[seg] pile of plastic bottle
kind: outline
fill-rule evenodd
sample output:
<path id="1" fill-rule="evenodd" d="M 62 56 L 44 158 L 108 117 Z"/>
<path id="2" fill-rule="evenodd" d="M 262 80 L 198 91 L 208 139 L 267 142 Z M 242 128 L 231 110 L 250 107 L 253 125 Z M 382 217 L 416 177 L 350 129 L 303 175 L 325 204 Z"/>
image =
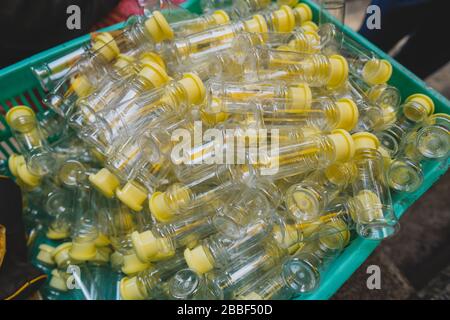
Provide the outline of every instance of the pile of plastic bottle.
<path id="1" fill-rule="evenodd" d="M 380 241 L 393 235 L 400 228 L 392 206 L 391 192 L 414 192 L 421 186 L 424 174 L 421 168 L 428 162 L 441 162 L 446 166 L 450 143 L 449 139 L 450 119 L 447 114 L 434 114 L 434 101 L 422 94 L 413 94 L 401 102 L 400 92 L 388 83 L 393 66 L 348 37 L 333 24 L 315 25 L 309 5 L 292 1 L 283 5 L 264 0 L 229 1 L 227 8 L 210 10 L 199 17 L 177 8 L 179 14 L 162 10 L 131 18 L 122 30 L 93 34 L 90 44 L 61 58 L 34 69 L 42 84 L 50 91 L 44 102 L 50 109 L 48 116 L 39 119 L 29 107 L 17 106 L 8 111 L 7 120 L 21 153 L 9 157 L 9 168 L 24 192 L 25 222 L 48 240 L 39 246 L 33 261 L 51 275 L 44 290 L 47 299 L 286 299 L 313 292 L 327 268 L 357 236 Z"/>

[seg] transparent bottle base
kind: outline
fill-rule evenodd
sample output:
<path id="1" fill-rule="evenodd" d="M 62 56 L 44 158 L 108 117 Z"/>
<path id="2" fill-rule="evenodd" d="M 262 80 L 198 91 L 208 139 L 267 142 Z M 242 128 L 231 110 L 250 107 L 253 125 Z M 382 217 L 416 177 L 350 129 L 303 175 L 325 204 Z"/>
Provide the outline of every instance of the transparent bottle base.
<path id="1" fill-rule="evenodd" d="M 356 226 L 356 230 L 358 234 L 362 237 L 366 239 L 373 240 L 382 240 L 391 237 L 396 234 L 399 230 L 399 223 L 390 225 L 385 222 L 374 222 L 362 225 L 360 224 Z"/>
<path id="2" fill-rule="evenodd" d="M 290 279 L 290 286 L 295 292 L 300 293 L 304 293 L 313 291 L 314 289 L 318 287 L 320 280 L 320 275 L 315 268 L 305 261 L 296 258 L 296 259 L 289 260 L 283 264 L 283 274 L 285 278 Z"/>
<path id="3" fill-rule="evenodd" d="M 426 127 L 419 131 L 417 138 L 417 147 L 420 153 L 427 158 L 434 159 L 444 158 L 449 156 L 450 148 L 450 136 L 447 130 L 441 127 L 429 126 L 431 127 Z"/>
<path id="4" fill-rule="evenodd" d="M 423 173 L 420 167 L 412 162 L 400 160 L 395 160 L 390 166 L 387 176 L 388 182 L 390 187 L 395 190 L 401 192 L 413 192 L 417 190 L 423 182 Z"/>

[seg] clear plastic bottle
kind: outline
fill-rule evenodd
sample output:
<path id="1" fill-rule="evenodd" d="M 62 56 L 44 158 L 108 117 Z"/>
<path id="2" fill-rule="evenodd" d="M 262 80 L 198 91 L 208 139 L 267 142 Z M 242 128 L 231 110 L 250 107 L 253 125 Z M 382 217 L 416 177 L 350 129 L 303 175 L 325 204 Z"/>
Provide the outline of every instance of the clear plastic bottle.
<path id="1" fill-rule="evenodd" d="M 142 231 L 147 225 L 144 212 L 133 212 L 116 199 L 104 199 L 104 204 L 101 209 L 108 221 L 109 237 L 111 240 L 112 247 L 123 256 L 123 264 L 121 268 L 122 272 L 128 275 L 134 274 L 144 270 L 150 267 L 149 263 L 142 262 L 137 256 L 132 245 L 131 234 L 136 231 Z"/>
<path id="2" fill-rule="evenodd" d="M 353 140 L 348 132 L 342 129 L 335 129 L 331 134 L 325 135 L 314 135 L 306 137 L 303 141 L 299 141 L 291 144 L 280 145 L 280 146 L 275 154 L 269 154 L 267 158 L 257 167 L 259 174 L 265 175 L 274 180 L 280 179 L 306 172 L 319 169 L 324 168 L 335 162 L 344 162 L 348 161 L 353 157 L 355 148 Z"/>
<path id="3" fill-rule="evenodd" d="M 351 184 L 356 175 L 356 167 L 352 161 L 343 163 L 334 163 L 323 171 L 317 171 L 310 174 L 301 182 L 292 186 L 286 191 L 285 198 L 286 206 L 290 213 L 299 220 L 306 220 L 316 219 L 330 202 Z"/>
<path id="4" fill-rule="evenodd" d="M 16 163 L 9 168 L 13 168 L 12 172 L 16 174 L 23 182 L 32 187 L 37 186 L 40 182 L 41 178 L 49 173 L 54 169 L 55 163 L 53 153 L 44 136 L 33 110 L 26 106 L 15 106 L 8 111 L 5 117 L 8 124 L 23 156 L 23 161 L 16 162 L 13 157 L 11 164 L 14 162 Z"/>
<path id="5" fill-rule="evenodd" d="M 155 89 L 134 99 L 127 99 L 128 95 L 122 97 L 123 102 L 114 104 L 93 115 L 95 118 L 95 124 L 86 128 L 82 133 L 87 142 L 103 152 L 106 156 L 115 149 L 110 147 L 129 138 L 140 124 L 150 123 L 158 118 L 162 112 L 166 112 L 181 113 L 186 109 L 203 101 L 205 93 L 203 82 L 194 74 L 185 74 L 181 80 L 171 82 L 163 88 Z M 138 92 L 133 89 L 132 92 Z"/>
<path id="6" fill-rule="evenodd" d="M 428 96 L 421 94 L 413 94 L 406 99 L 404 103 L 400 107 L 397 116 L 397 121 L 386 129 L 376 134 L 382 145 L 391 155 L 393 157 L 397 154 L 400 149 L 402 138 L 422 124 L 434 111 L 434 102 Z"/>
<path id="7" fill-rule="evenodd" d="M 251 253 L 243 259 L 236 260 L 225 268 L 221 270 L 208 272 L 206 276 L 210 287 L 216 293 L 220 299 L 230 299 L 234 298 L 238 292 L 244 290 L 245 287 L 249 286 L 255 281 L 269 270 L 280 264 L 287 255 L 288 251 L 279 247 L 275 241 L 268 239 L 261 247 L 261 249 Z"/>
<path id="8" fill-rule="evenodd" d="M 372 134 L 365 132 L 352 134 L 356 150 L 354 160 L 358 172 L 356 177 L 352 184 L 353 193 L 353 197 L 349 200 L 353 208 L 352 212 L 358 234 L 365 238 L 379 240 L 389 237 L 397 232 L 399 225 L 393 209 L 390 191 L 386 179 L 386 174 L 384 170 L 384 161 L 382 156 L 377 150 L 380 144 L 379 140 Z"/>
<path id="9" fill-rule="evenodd" d="M 187 267 L 183 254 L 179 252 L 169 259 L 159 262 L 150 267 L 150 268 L 139 273 L 133 277 L 126 277 L 121 280 L 120 285 L 120 293 L 123 300 L 135 300 L 160 299 L 167 298 L 167 286 L 166 282 L 178 271 Z"/>
<path id="10" fill-rule="evenodd" d="M 193 248 L 185 248 L 184 255 L 187 263 L 190 268 L 196 272 L 202 274 L 210 271 L 216 268 L 223 268 L 244 255 L 247 255 L 249 251 L 258 249 L 258 245 L 270 234 L 270 230 L 265 222 L 261 221 L 254 223 L 248 228 L 243 236 L 238 238 L 234 237 L 232 238 L 222 233 L 215 234 L 201 241 L 200 244 Z"/>
<path id="11" fill-rule="evenodd" d="M 154 192 L 149 201 L 149 206 L 153 216 L 159 221 L 168 221 L 176 218 L 177 216 L 189 213 L 196 208 L 215 200 L 228 195 L 238 184 L 243 183 L 249 184 L 253 181 L 254 175 L 252 168 L 246 165 L 219 165 L 205 168 L 206 170 L 198 172 L 189 179 L 181 183 L 170 184 L 164 192 Z"/>
<path id="12" fill-rule="evenodd" d="M 295 285 L 296 293 L 306 293 L 314 291 L 319 285 L 321 276 L 332 261 L 341 253 L 343 248 L 348 244 L 348 240 L 342 238 L 341 233 L 335 233 L 333 234 L 324 236 L 314 241 L 309 241 L 292 256 L 283 263 L 283 272 L 284 272 L 292 276 L 297 275 Z M 325 224 L 322 228 L 333 228 L 333 226 Z"/>
<path id="13" fill-rule="evenodd" d="M 335 89 L 343 85 L 347 79 L 349 66 L 346 59 L 342 56 L 337 54 L 328 56 L 321 54 L 312 54 L 286 50 L 274 49 L 267 47 L 260 46 L 248 49 L 241 61 L 242 69 L 242 76 L 245 80 L 254 81 L 277 81 L 282 80 L 289 81 L 304 82 L 313 87 L 320 87 L 325 86 L 329 89 Z"/>
<path id="14" fill-rule="evenodd" d="M 115 65 L 120 64 L 120 68 L 116 72 L 117 76 L 109 77 L 93 92 L 87 96 L 76 101 L 74 112 L 69 118 L 69 125 L 77 131 L 81 130 L 84 126 L 89 125 L 93 119 L 89 116 L 102 110 L 115 100 L 132 76 L 136 76 L 142 69 L 145 66 L 152 68 L 152 63 L 155 63 L 165 69 L 165 65 L 163 61 L 156 53 L 150 52 L 146 52 L 140 56 L 140 59 L 136 61 L 131 57 L 123 55 L 119 55 L 120 59 L 119 58 Z"/>
<path id="15" fill-rule="evenodd" d="M 430 116 L 430 118 L 426 121 L 426 125 L 417 131 L 413 131 L 403 138 L 402 147 L 398 155 L 389 164 L 387 175 L 389 186 L 393 189 L 400 192 L 414 192 L 420 187 L 424 179 L 423 165 L 426 163 L 441 161 L 446 168 L 450 150 L 450 136 L 449 132 L 450 126 L 450 119 L 448 115 L 436 113 Z"/>
<path id="16" fill-rule="evenodd" d="M 193 246 L 198 241 L 210 235 L 215 232 L 215 228 L 212 222 L 212 214 L 217 210 L 214 208 L 209 208 L 204 207 L 202 211 L 200 210 L 194 214 L 189 215 L 173 221 L 165 223 L 158 223 L 150 230 L 140 233 L 136 231 L 132 233 L 132 240 L 134 248 L 140 260 L 145 261 L 157 261 L 164 257 L 169 257 L 175 254 L 176 249 L 186 246 Z"/>
<path id="17" fill-rule="evenodd" d="M 71 214 L 73 218 L 72 230 L 71 234 L 72 242 L 72 246 L 70 250 L 70 256 L 74 259 L 84 261 L 94 258 L 97 252 L 97 250 L 95 242 L 99 236 L 98 219 L 98 213 L 101 197 L 88 183 L 88 179 L 89 171 L 81 172 L 77 178 L 77 187 L 74 197 L 74 201 Z"/>
<path id="18" fill-rule="evenodd" d="M 169 69 L 181 64 L 188 59 L 197 59 L 203 56 L 215 55 L 217 53 L 231 47 L 233 39 L 237 36 L 240 31 L 255 32 L 267 32 L 268 30 L 289 32 L 294 28 L 295 24 L 293 13 L 291 8 L 285 6 L 279 10 L 265 13 L 262 15 L 254 15 L 251 19 L 240 21 L 225 25 L 221 25 L 211 29 L 191 35 L 183 39 L 178 39 L 172 42 L 163 44 L 161 51 L 163 58 L 169 65 Z"/>
<path id="19" fill-rule="evenodd" d="M 206 280 L 205 276 L 201 275 L 190 269 L 182 269 L 177 272 L 169 281 L 167 285 L 168 289 L 168 298 L 175 300 L 216 300 L 220 299 L 220 293 L 214 292 L 214 288 L 209 286 L 209 282 Z"/>

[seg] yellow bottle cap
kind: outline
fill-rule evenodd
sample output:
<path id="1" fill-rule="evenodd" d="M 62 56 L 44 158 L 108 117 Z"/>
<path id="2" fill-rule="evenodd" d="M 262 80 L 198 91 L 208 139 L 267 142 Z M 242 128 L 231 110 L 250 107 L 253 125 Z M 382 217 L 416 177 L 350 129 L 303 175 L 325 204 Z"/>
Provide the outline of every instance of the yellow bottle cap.
<path id="1" fill-rule="evenodd" d="M 114 64 L 114 68 L 118 69 L 122 69 L 128 66 L 135 61 L 135 58 L 132 56 L 124 54 L 119 54 Z"/>
<path id="2" fill-rule="evenodd" d="M 8 159 L 8 165 L 9 169 L 13 176 L 17 177 L 18 175 L 18 166 L 19 168 L 20 164 L 25 163 L 25 159 L 22 155 L 12 154 Z"/>
<path id="3" fill-rule="evenodd" d="M 93 49 L 101 55 L 102 55 L 104 59 L 108 62 L 112 61 L 116 56 L 120 54 L 120 50 L 116 42 L 111 34 L 107 32 L 103 32 L 95 36 L 94 42 L 92 46 Z"/>
<path id="4" fill-rule="evenodd" d="M 114 191 L 120 186 L 120 182 L 118 178 L 107 169 L 103 168 L 96 173 L 89 176 L 89 180 L 93 186 L 97 189 L 104 195 L 109 198 L 112 198 L 114 195 Z"/>
<path id="5" fill-rule="evenodd" d="M 55 264 L 55 262 L 53 259 L 53 253 L 55 248 L 49 245 L 45 244 L 41 244 L 39 247 L 39 252 L 36 258 L 37 258 L 37 260 L 42 262 L 50 266 Z"/>
<path id="6" fill-rule="evenodd" d="M 301 24 L 301 28 L 306 32 L 313 32 L 318 35 L 317 32 L 319 30 L 319 26 L 315 23 L 312 21 L 306 21 Z M 320 38 L 319 39 L 320 41 Z"/>
<path id="7" fill-rule="evenodd" d="M 372 59 L 365 64 L 362 71 L 362 75 L 365 82 L 371 85 L 382 84 L 388 82 L 392 74 L 392 66 L 389 61 L 386 60 Z"/>
<path id="8" fill-rule="evenodd" d="M 51 277 L 49 282 L 49 286 L 53 288 L 63 292 L 67 292 L 69 290 L 67 286 L 66 279 L 63 278 L 60 274 L 58 270 L 54 269 L 51 273 Z"/>
<path id="9" fill-rule="evenodd" d="M 335 161 L 346 162 L 353 158 L 355 151 L 355 145 L 351 135 L 345 130 L 341 129 L 334 129 L 331 134 L 327 135 L 333 143 L 335 148 Z"/>
<path id="10" fill-rule="evenodd" d="M 20 105 L 12 108 L 7 112 L 5 117 L 8 125 L 12 128 L 14 125 L 14 129 L 20 131 L 20 127 L 16 127 L 13 122 L 22 117 L 35 117 L 35 113 L 34 112 L 30 107 L 22 105 Z"/>
<path id="11" fill-rule="evenodd" d="M 312 98 L 312 92 L 308 84 L 304 83 L 301 83 L 294 86 L 289 87 L 288 92 L 288 98 L 293 102 L 290 106 L 291 108 L 296 109 L 309 109 L 311 108 Z"/>
<path id="12" fill-rule="evenodd" d="M 124 277 L 120 282 L 120 293 L 123 300 L 145 300 L 148 296 L 147 292 L 142 292 L 139 287 L 137 278 L 135 277 L 127 278 L 129 277 Z M 145 290 L 144 286 L 142 289 Z"/>
<path id="13" fill-rule="evenodd" d="M 72 240 L 72 245 L 69 251 L 69 256 L 74 259 L 81 261 L 85 261 L 90 260 L 95 257 L 97 249 L 95 245 L 94 241 L 79 242 L 79 241 L 74 240 L 73 242 Z"/>
<path id="14" fill-rule="evenodd" d="M 214 265 L 210 261 L 202 245 L 200 245 L 192 249 L 186 248 L 184 252 L 184 255 L 186 262 L 190 269 L 191 269 L 198 273 L 202 274 L 207 272 L 213 269 Z"/>
<path id="15" fill-rule="evenodd" d="M 291 32 L 295 27 L 295 17 L 292 8 L 286 5 L 282 5 L 279 10 L 273 11 L 273 23 L 275 27 L 275 31 L 280 32 Z"/>
<path id="16" fill-rule="evenodd" d="M 101 264 L 105 264 L 109 262 L 110 260 L 110 256 L 113 250 L 108 247 L 97 247 L 96 254 L 90 261 L 93 262 Z"/>
<path id="17" fill-rule="evenodd" d="M 160 192 L 156 192 L 150 197 L 149 202 L 149 207 L 152 214 L 158 221 L 163 222 L 171 220 L 173 218 L 174 214 L 171 208 L 168 204 L 165 197 L 164 193 Z"/>
<path id="18" fill-rule="evenodd" d="M 130 275 L 135 274 L 141 271 L 145 270 L 150 267 L 150 264 L 145 262 L 141 261 L 136 254 L 132 253 L 133 254 L 124 255 L 123 258 L 123 265 L 121 269 L 126 275 Z"/>
<path id="19" fill-rule="evenodd" d="M 56 263 L 59 269 L 60 268 L 64 266 L 68 260 L 72 260 L 73 263 L 79 263 L 79 261 L 77 260 L 73 261 L 69 255 L 69 252 L 72 246 L 72 242 L 65 242 L 55 248 L 53 252 L 53 259 Z"/>
<path id="20" fill-rule="evenodd" d="M 349 70 L 347 60 L 343 56 L 337 55 L 332 55 L 329 57 L 330 65 L 330 76 L 327 84 L 328 88 L 332 89 L 337 88 L 344 84 L 348 77 Z"/>
<path id="21" fill-rule="evenodd" d="M 160 65 L 156 63 L 148 62 L 144 66 L 139 73 L 139 76 L 145 79 L 151 83 L 153 87 L 157 88 L 162 86 L 169 81 L 169 78 L 166 72 Z"/>
<path id="22" fill-rule="evenodd" d="M 423 94 L 413 94 L 406 99 L 404 105 L 403 110 L 406 117 L 412 121 L 416 122 L 425 120 L 429 116 L 434 113 L 435 107 L 433 100 L 429 97 Z M 420 104 L 421 108 L 417 108 L 415 104 Z"/>
<path id="23" fill-rule="evenodd" d="M 21 162 L 17 169 L 18 176 L 26 185 L 31 187 L 35 187 L 39 185 L 41 181 L 41 177 L 36 175 L 29 171 L 25 162 L 22 163 Z"/>
<path id="24" fill-rule="evenodd" d="M 147 197 L 147 193 L 139 187 L 133 182 L 127 182 L 122 189 L 116 189 L 116 197 L 129 208 L 135 211 L 141 211 L 143 208 L 143 204 Z"/>
<path id="25" fill-rule="evenodd" d="M 244 27 L 245 31 L 249 32 L 260 33 L 268 32 L 268 27 L 266 22 L 263 16 L 259 15 L 255 15 L 251 19 L 244 21 Z"/>
<path id="26" fill-rule="evenodd" d="M 87 77 L 83 75 L 79 75 L 72 77 L 70 81 L 71 83 L 71 87 L 78 97 L 84 97 L 90 94 L 93 89 L 93 87 Z"/>
<path id="27" fill-rule="evenodd" d="M 212 15 L 212 17 L 217 25 L 220 25 L 228 23 L 230 20 L 230 19 L 227 13 L 223 10 L 216 10 Z"/>
<path id="28" fill-rule="evenodd" d="M 295 6 L 294 10 L 296 14 L 296 16 L 300 17 L 300 21 L 297 21 L 297 24 L 303 24 L 304 22 L 311 21 L 313 17 L 313 13 L 311 9 L 308 5 L 304 3 L 301 3 L 296 6 Z"/>
<path id="29" fill-rule="evenodd" d="M 151 231 L 145 231 L 140 233 L 136 231 L 131 234 L 132 243 L 138 258 L 142 261 L 148 261 L 154 256 L 158 253 L 158 246 L 157 239 Z"/>
<path id="30" fill-rule="evenodd" d="M 299 240 L 299 235 L 296 228 L 294 226 L 290 225 L 286 225 L 284 226 L 284 230 L 281 229 L 279 225 L 275 225 L 272 230 L 272 233 L 275 240 L 283 247 L 287 248 L 291 248 L 297 244 L 300 239 Z"/>
<path id="31" fill-rule="evenodd" d="M 161 56 L 154 52 L 148 51 L 150 52 L 145 52 L 140 55 L 140 62 L 144 65 L 145 65 L 150 62 L 156 63 L 157 64 L 165 70 L 166 70 L 166 65 L 164 61 Z"/>
<path id="32" fill-rule="evenodd" d="M 177 82 L 185 89 L 187 95 L 188 103 L 194 105 L 199 104 L 205 99 L 206 90 L 203 82 L 195 73 L 190 73 L 184 74 L 182 79 Z"/>
<path id="33" fill-rule="evenodd" d="M 206 124 L 215 125 L 219 123 L 223 122 L 228 119 L 229 115 L 228 113 L 224 112 L 215 112 L 209 113 L 211 112 L 202 111 L 200 117 L 201 115 L 201 120 Z"/>
<path id="34" fill-rule="evenodd" d="M 378 149 L 380 145 L 380 141 L 379 140 L 374 134 L 367 132 L 357 132 L 359 133 L 354 133 L 352 136 L 356 150 L 363 149 Z"/>
<path id="35" fill-rule="evenodd" d="M 96 239 L 95 241 L 95 245 L 98 247 L 104 247 L 108 246 L 111 242 L 109 238 L 105 234 L 101 233 L 100 233 Z"/>
<path id="36" fill-rule="evenodd" d="M 49 239 L 54 240 L 60 240 L 64 239 L 69 238 L 70 235 L 69 230 L 68 228 L 64 229 L 58 229 L 50 227 L 46 233 L 46 237 Z"/>
<path id="37" fill-rule="evenodd" d="M 335 102 L 338 110 L 336 129 L 342 129 L 350 131 L 355 127 L 358 121 L 359 117 L 359 112 L 358 108 L 356 104 L 352 99 L 348 98 L 342 98 Z"/>
<path id="38" fill-rule="evenodd" d="M 161 42 L 165 40 L 170 40 L 174 38 L 174 32 L 165 18 L 159 11 L 153 11 L 152 16 L 145 21 L 145 25 L 146 29 L 156 43 Z"/>

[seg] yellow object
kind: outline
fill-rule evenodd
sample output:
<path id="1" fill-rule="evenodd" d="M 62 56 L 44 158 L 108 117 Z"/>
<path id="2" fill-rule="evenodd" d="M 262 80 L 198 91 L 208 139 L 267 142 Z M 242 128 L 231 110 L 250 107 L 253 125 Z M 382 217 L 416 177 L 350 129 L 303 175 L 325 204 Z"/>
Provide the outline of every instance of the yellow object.
<path id="1" fill-rule="evenodd" d="M 143 262 L 138 258 L 136 254 L 132 253 L 133 254 L 124 255 L 123 258 L 123 265 L 121 269 L 126 275 L 131 275 L 137 273 L 146 269 L 150 267 L 150 264 L 148 263 Z"/>
<path id="2" fill-rule="evenodd" d="M 331 165 L 323 172 L 328 180 L 337 185 L 344 185 L 348 183 L 350 179 L 349 178 L 356 176 L 356 167 L 350 163 L 335 163 Z"/>
<path id="3" fill-rule="evenodd" d="M 69 251 L 69 254 L 71 258 L 81 261 L 85 261 L 93 259 L 95 256 L 97 251 L 97 247 L 95 245 L 94 241 L 87 241 L 85 242 L 81 241 L 77 241 L 77 239 L 75 239 L 72 243 L 72 245 Z"/>
<path id="4" fill-rule="evenodd" d="M 159 64 L 151 62 L 149 62 L 145 64 L 145 65 L 141 70 L 138 75 L 146 80 L 151 83 L 153 87 L 158 88 L 156 87 L 160 87 L 169 81 L 169 78 L 165 70 Z"/>
<path id="5" fill-rule="evenodd" d="M 345 130 L 350 131 L 355 127 L 358 121 L 359 117 L 359 112 L 358 108 L 356 104 L 352 99 L 346 98 L 340 98 L 336 103 L 338 108 L 338 112 L 336 128 Z"/>
<path id="6" fill-rule="evenodd" d="M 80 262 L 79 261 L 75 259 L 75 260 L 71 259 L 69 252 L 72 246 L 72 242 L 67 242 L 60 245 L 54 249 L 53 254 L 53 259 L 58 267 L 59 268 L 64 267 L 67 261 L 71 260 L 71 262 L 76 264 Z"/>
<path id="7" fill-rule="evenodd" d="M 326 224 L 327 227 L 330 227 L 337 231 L 336 233 L 331 233 L 320 237 L 319 241 L 328 248 L 333 250 L 337 250 L 341 249 L 346 246 L 349 242 L 350 238 L 350 233 L 347 226 L 344 221 L 340 219 L 336 219 L 328 222 Z"/>
<path id="8" fill-rule="evenodd" d="M 174 32 L 165 18 L 159 11 L 153 11 L 152 16 L 145 21 L 145 25 L 146 29 L 156 43 L 159 43 L 165 40 L 170 40 L 174 38 Z"/>
<path id="9" fill-rule="evenodd" d="M 165 198 L 165 194 L 161 192 L 156 192 L 150 197 L 149 202 L 149 206 L 150 210 L 153 215 L 158 221 L 162 221 L 162 222 L 170 220 L 173 216 L 173 213 L 171 208 L 169 207 Z"/>
<path id="10" fill-rule="evenodd" d="M 356 150 L 363 149 L 378 149 L 380 145 L 380 142 L 376 136 L 370 133 L 366 132 L 359 132 L 354 134 L 353 133 L 352 137 L 354 141 L 355 147 Z"/>
<path id="11" fill-rule="evenodd" d="M 70 79 L 71 85 L 71 87 L 78 97 L 84 97 L 90 94 L 90 93 L 93 89 L 93 88 L 89 80 L 86 76 L 82 75 L 77 75 Z"/>
<path id="12" fill-rule="evenodd" d="M 120 186 L 120 182 L 118 178 L 114 175 L 106 168 L 103 168 L 95 174 L 89 176 L 89 180 L 93 186 L 97 189 L 104 195 L 109 198 L 112 198 L 114 195 L 114 191 Z"/>
<path id="13" fill-rule="evenodd" d="M 295 27 L 295 17 L 292 8 L 286 5 L 282 5 L 279 10 L 274 11 L 273 14 L 273 23 L 277 32 L 291 32 Z"/>
<path id="14" fill-rule="evenodd" d="M 151 231 L 147 231 L 140 233 L 136 231 L 132 233 L 131 237 L 134 249 L 135 249 L 136 253 L 140 260 L 144 261 L 148 261 L 152 257 L 156 255 L 158 251 L 157 239 Z"/>
<path id="15" fill-rule="evenodd" d="M 308 84 L 304 83 L 301 83 L 288 89 L 288 98 L 292 100 L 291 108 L 295 109 L 309 109 L 311 108 L 312 98 L 312 92 Z"/>
<path id="16" fill-rule="evenodd" d="M 198 273 L 202 274 L 207 272 L 213 269 L 215 267 L 211 263 L 202 245 L 200 245 L 192 249 L 186 248 L 184 252 L 184 255 L 186 262 L 191 269 Z"/>
<path id="17" fill-rule="evenodd" d="M 21 155 L 13 154 L 9 157 L 8 161 L 8 165 L 9 169 L 13 176 L 17 177 L 18 175 L 18 167 L 23 163 L 25 163 L 25 158 Z"/>
<path id="18" fill-rule="evenodd" d="M 151 62 L 158 64 L 162 69 L 166 70 L 166 65 L 164 61 L 161 57 L 161 56 L 154 52 L 148 51 L 150 52 L 145 52 L 140 55 L 140 61 L 143 65 L 147 65 L 145 64 Z"/>
<path id="19" fill-rule="evenodd" d="M 213 18 L 217 25 L 220 25 L 228 23 L 230 20 L 230 19 L 227 13 L 223 10 L 217 10 L 212 14 L 212 18 Z"/>
<path id="20" fill-rule="evenodd" d="M 105 264 L 109 262 L 110 261 L 110 257 L 112 250 L 108 247 L 98 247 L 96 251 L 96 255 L 91 259 L 89 261 L 100 264 Z"/>
<path id="21" fill-rule="evenodd" d="M 109 62 L 113 60 L 115 58 L 120 54 L 120 50 L 116 42 L 111 34 L 107 32 L 103 32 L 97 35 L 96 36 L 94 42 L 92 46 L 93 50 L 103 56 L 106 61 Z"/>
<path id="22" fill-rule="evenodd" d="M 328 83 L 327 84 L 328 88 L 332 89 L 337 88 L 344 84 L 348 77 L 349 68 L 347 61 L 343 56 L 337 55 L 330 55 L 329 59 L 331 67 Z"/>
<path id="23" fill-rule="evenodd" d="M 140 211 L 144 208 L 142 205 L 147 198 L 147 193 L 133 183 L 128 181 L 122 189 L 116 189 L 116 197 L 122 202 L 130 208 L 135 211 Z"/>
<path id="24" fill-rule="evenodd" d="M 406 117 L 412 121 L 416 122 L 424 120 L 427 117 L 434 113 L 435 107 L 433 100 L 427 96 L 423 94 L 413 94 L 406 99 L 404 105 L 403 110 Z M 418 108 L 416 104 L 419 104 L 421 107 Z"/>
<path id="25" fill-rule="evenodd" d="M 46 237 L 49 239 L 54 240 L 60 240 L 68 238 L 70 236 L 68 228 L 61 230 L 62 229 L 57 230 L 54 228 L 50 227 L 46 233 Z"/>
<path id="26" fill-rule="evenodd" d="M 206 90 L 203 82 L 196 74 L 192 73 L 185 73 L 182 79 L 177 82 L 185 89 L 187 95 L 188 103 L 195 105 L 200 103 L 205 99 Z"/>
<path id="27" fill-rule="evenodd" d="M 393 160 L 392 159 L 388 151 L 381 145 L 378 147 L 378 151 L 382 156 L 383 160 L 383 164 L 386 171 L 386 173 L 388 169 Z"/>
<path id="28" fill-rule="evenodd" d="M 304 3 L 300 3 L 293 9 L 295 12 L 296 16 L 298 16 L 301 24 L 305 23 L 303 22 L 311 21 L 313 17 L 313 14 L 311 9 L 308 5 Z"/>
<path id="29" fill-rule="evenodd" d="M 8 125 L 18 131 L 22 132 L 21 129 L 20 125 L 18 125 L 14 124 L 14 122 L 22 117 L 35 117 L 35 114 L 33 110 L 29 107 L 23 105 L 19 105 L 12 108 L 7 112 L 5 117 Z"/>
<path id="30" fill-rule="evenodd" d="M 95 245 L 98 247 L 105 247 L 109 245 L 111 243 L 109 238 L 104 234 L 100 233 L 95 241 Z"/>
<path id="31" fill-rule="evenodd" d="M 344 162 L 348 161 L 353 158 L 355 151 L 355 145 L 351 135 L 345 130 L 341 129 L 334 129 L 331 134 L 327 135 L 333 143 L 335 148 L 335 161 Z"/>
<path id="32" fill-rule="evenodd" d="M 51 273 L 51 278 L 49 282 L 49 286 L 53 288 L 63 292 L 67 292 L 69 290 L 67 286 L 66 279 L 63 278 L 58 270 L 54 269 Z"/>
<path id="33" fill-rule="evenodd" d="M 55 249 L 54 247 L 45 244 L 41 244 L 39 247 L 39 252 L 36 258 L 37 258 L 37 260 L 42 262 L 50 266 L 55 264 L 55 262 L 53 259 L 53 253 Z"/>
<path id="34" fill-rule="evenodd" d="M 367 62 L 364 66 L 362 71 L 362 75 L 365 82 L 371 85 L 383 84 L 387 82 L 390 78 L 392 74 L 392 66 L 388 60 L 382 60 L 374 59 Z"/>
<path id="35" fill-rule="evenodd" d="M 25 162 L 22 163 L 21 162 L 17 169 L 18 177 L 27 185 L 31 187 L 35 187 L 39 185 L 41 181 L 41 177 L 36 175 L 29 171 Z"/>
<path id="36" fill-rule="evenodd" d="M 144 295 L 141 291 L 136 277 L 129 278 L 125 277 L 120 282 L 120 292 L 122 299 L 127 300 L 143 300 L 147 298 L 147 295 L 145 291 Z"/>
<path id="37" fill-rule="evenodd" d="M 119 54 L 114 64 L 114 68 L 118 69 L 122 69 L 128 66 L 135 61 L 135 58 L 131 56 L 124 54 Z"/>
<path id="38" fill-rule="evenodd" d="M 263 16 L 259 15 L 255 15 L 251 19 L 244 21 L 244 25 L 245 31 L 249 32 L 260 33 L 268 32 L 268 27 L 266 22 Z"/>
<path id="39" fill-rule="evenodd" d="M 301 24 L 301 28 L 306 32 L 313 32 L 317 34 L 318 29 L 319 31 L 319 26 L 315 23 L 312 21 L 306 21 Z"/>

